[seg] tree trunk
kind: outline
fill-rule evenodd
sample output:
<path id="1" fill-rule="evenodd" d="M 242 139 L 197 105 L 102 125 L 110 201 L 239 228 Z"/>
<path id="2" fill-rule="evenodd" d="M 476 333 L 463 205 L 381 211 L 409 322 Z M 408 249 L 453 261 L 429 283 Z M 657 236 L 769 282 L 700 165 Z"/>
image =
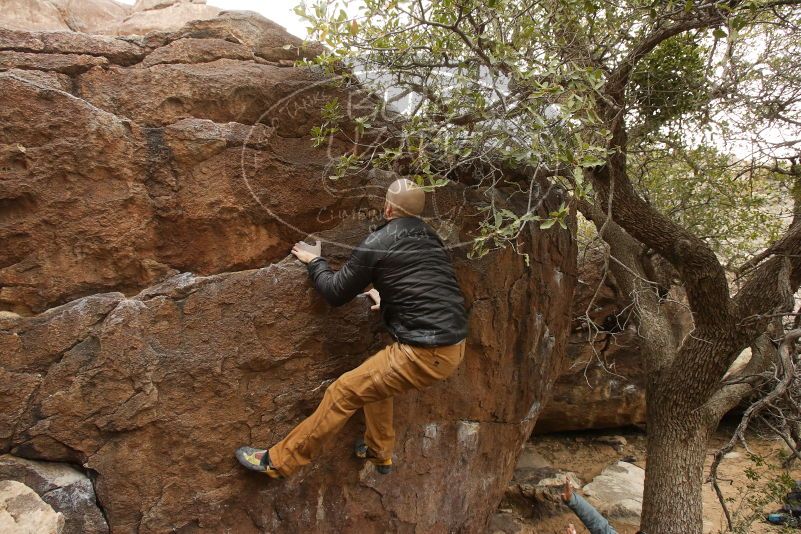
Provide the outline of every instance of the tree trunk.
<path id="1" fill-rule="evenodd" d="M 656 399 L 652 393 L 647 399 L 647 459 L 641 528 L 645 534 L 702 534 L 703 529 L 702 506 L 702 491 L 704 459 L 709 436 L 707 429 L 708 425 L 701 415 L 701 410 L 694 410 L 679 403 Z"/>

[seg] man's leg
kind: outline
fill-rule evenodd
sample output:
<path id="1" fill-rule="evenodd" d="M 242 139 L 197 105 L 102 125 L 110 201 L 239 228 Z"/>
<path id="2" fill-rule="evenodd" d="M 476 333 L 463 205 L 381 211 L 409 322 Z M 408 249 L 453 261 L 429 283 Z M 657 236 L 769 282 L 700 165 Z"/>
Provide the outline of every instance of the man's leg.
<path id="1" fill-rule="evenodd" d="M 390 345 L 372 356 L 358 367 L 344 374 L 328 387 L 320 404 L 313 414 L 298 425 L 282 440 L 270 449 L 270 460 L 283 476 L 290 476 L 301 467 L 309 463 L 320 454 L 325 443 L 333 436 L 340 431 L 355 411 L 367 404 L 382 401 L 396 392 L 380 386 L 385 376 L 392 371 L 388 356 L 394 345 Z"/>
<path id="2" fill-rule="evenodd" d="M 392 397 L 380 401 L 368 404 L 363 407 L 366 425 L 365 440 L 366 445 L 375 453 L 378 458 L 383 460 L 391 458 L 392 452 L 394 447 L 395 435 L 393 424 L 393 406 L 394 402 Z"/>
<path id="3" fill-rule="evenodd" d="M 343 375 L 328 387 L 321 403 L 313 414 L 292 430 L 288 436 L 269 450 L 271 462 L 283 476 L 289 476 L 318 456 L 327 440 L 338 433 L 355 411 L 367 405 L 384 400 L 410 389 L 419 389 L 450 375 L 462 359 L 464 352 L 464 343 L 450 347 L 428 348 L 413 347 L 394 342 L 377 353 L 355 369 Z"/>

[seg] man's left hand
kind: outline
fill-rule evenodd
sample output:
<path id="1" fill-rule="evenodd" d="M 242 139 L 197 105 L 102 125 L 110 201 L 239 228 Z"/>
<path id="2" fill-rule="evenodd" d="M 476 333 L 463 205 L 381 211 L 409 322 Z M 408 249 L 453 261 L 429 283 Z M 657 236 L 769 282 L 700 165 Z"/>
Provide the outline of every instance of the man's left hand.
<path id="1" fill-rule="evenodd" d="M 291 253 L 297 257 L 303 263 L 307 264 L 321 255 L 321 244 L 319 240 L 312 245 L 302 241 L 297 242 L 292 248 Z"/>
<path id="2" fill-rule="evenodd" d="M 373 288 L 363 294 L 369 297 L 374 303 L 371 307 L 371 311 L 376 311 L 380 310 L 380 306 L 381 300 L 379 292 L 374 288 Z"/>

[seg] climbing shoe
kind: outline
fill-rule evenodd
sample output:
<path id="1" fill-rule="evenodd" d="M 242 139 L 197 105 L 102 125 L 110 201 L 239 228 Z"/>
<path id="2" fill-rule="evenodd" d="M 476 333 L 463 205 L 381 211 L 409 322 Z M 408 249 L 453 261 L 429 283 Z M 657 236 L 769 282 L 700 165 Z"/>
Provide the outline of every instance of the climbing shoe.
<path id="1" fill-rule="evenodd" d="M 268 450 L 243 446 L 236 450 L 235 454 L 238 461 L 247 469 L 265 474 L 271 478 L 276 479 L 284 478 L 271 463 Z"/>
<path id="2" fill-rule="evenodd" d="M 389 474 L 392 470 L 392 459 L 380 459 L 372 449 L 368 447 L 364 441 L 360 439 L 356 443 L 354 451 L 357 458 L 370 461 L 376 468 L 379 473 L 383 475 Z"/>

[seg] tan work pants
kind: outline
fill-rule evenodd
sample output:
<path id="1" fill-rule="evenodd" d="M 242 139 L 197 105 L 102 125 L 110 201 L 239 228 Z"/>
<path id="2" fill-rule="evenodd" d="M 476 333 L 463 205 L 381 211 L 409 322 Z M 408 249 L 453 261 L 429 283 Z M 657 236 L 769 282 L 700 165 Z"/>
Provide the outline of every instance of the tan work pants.
<path id="1" fill-rule="evenodd" d="M 296 427 L 280 442 L 269 450 L 272 465 L 284 476 L 289 476 L 318 456 L 327 440 L 339 432 L 356 410 L 363 407 L 366 423 L 365 443 L 382 459 L 391 459 L 395 436 L 393 425 L 393 396 L 411 389 L 421 389 L 451 375 L 464 357 L 465 342 L 441 347 L 417 347 L 396 342 L 386 347 L 368 359 L 358 367 L 344 374 L 328 387 L 322 400 L 315 412 Z"/>

